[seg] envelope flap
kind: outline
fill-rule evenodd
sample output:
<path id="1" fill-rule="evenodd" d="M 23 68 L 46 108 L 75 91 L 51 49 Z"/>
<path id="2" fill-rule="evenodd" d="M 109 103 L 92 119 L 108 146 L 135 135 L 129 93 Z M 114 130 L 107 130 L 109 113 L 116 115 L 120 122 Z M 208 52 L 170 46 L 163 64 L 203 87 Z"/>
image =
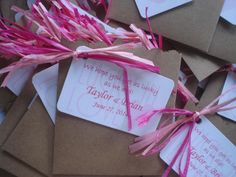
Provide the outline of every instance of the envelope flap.
<path id="1" fill-rule="evenodd" d="M 222 19 L 220 19 L 216 28 L 211 45 L 209 49 L 209 54 L 210 54 L 219 58 L 221 58 L 230 62 L 235 63 L 236 63 L 236 52 L 235 48 L 236 44 L 236 26 L 233 25 L 226 22 Z"/>
<path id="2" fill-rule="evenodd" d="M 222 60 L 212 56 L 206 54 L 202 52 L 179 43 L 169 40 L 168 39 L 167 43 L 176 50 L 182 54 L 183 59 L 198 80 L 199 82 L 205 79 L 218 70 L 223 66 L 227 64 L 226 61 Z"/>
<path id="3" fill-rule="evenodd" d="M 23 116 L 27 110 L 27 108 L 35 94 L 35 92 L 32 85 L 31 80 L 28 81 L 26 85 L 21 94 L 18 96 L 10 109 L 7 114 L 6 117 L 5 121 L 1 124 L 0 129 L 0 144 L 3 145 L 3 144 L 7 139 L 12 132 L 20 121 Z M 18 160 L 1 149 L 0 152 L 0 168 L 5 170 L 19 177 L 23 177 L 27 176 L 34 177 L 42 177 L 43 175 L 35 171 L 35 170 L 24 163 L 22 161 Z M 29 150 L 28 153 L 30 152 Z"/>
<path id="4" fill-rule="evenodd" d="M 25 114 L 17 126 L 11 134 L 5 143 L 3 149 L 14 156 L 28 164 L 40 172 L 46 175 L 50 175 L 52 168 L 52 158 L 53 142 L 54 126 L 52 122 L 39 97 L 38 96 L 33 103 L 31 107 Z"/>
<path id="5" fill-rule="evenodd" d="M 9 111 L 7 113 L 5 121 L 4 120 L 0 127 L 0 144 L 4 144 L 3 143 L 7 138 L 10 134 L 13 129 L 14 129 L 18 122 L 22 117 L 27 109 L 27 108 L 33 97 L 35 93 L 35 92 L 32 85 L 29 81 L 24 88 L 24 90 L 16 100 Z M 17 111 L 17 116 L 16 114 Z"/>

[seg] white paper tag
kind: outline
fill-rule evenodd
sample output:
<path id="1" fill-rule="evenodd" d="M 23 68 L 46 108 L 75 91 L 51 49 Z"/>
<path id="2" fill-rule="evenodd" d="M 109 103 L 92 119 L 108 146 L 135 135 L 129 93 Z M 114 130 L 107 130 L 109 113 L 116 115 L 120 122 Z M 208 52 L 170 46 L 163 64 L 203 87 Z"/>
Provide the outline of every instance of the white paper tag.
<path id="1" fill-rule="evenodd" d="M 152 17 L 153 16 L 169 10 L 177 7 L 187 3 L 193 0 L 135 0 L 137 6 L 141 17 L 146 18 L 146 7 L 148 7 L 147 15 L 148 17 Z"/>
<path id="2" fill-rule="evenodd" d="M 33 84 L 36 90 L 46 109 L 53 123 L 55 123 L 56 113 L 56 106 L 57 92 L 58 74 L 59 65 L 57 64 L 54 65 L 34 75 L 33 80 Z"/>
<path id="3" fill-rule="evenodd" d="M 193 130 L 191 137 L 191 152 L 190 163 L 187 175 L 187 177 L 236 177 L 236 149 L 235 145 L 230 142 L 206 117 L 202 117 L 202 120 L 200 124 L 196 124 Z M 183 140 L 187 132 L 187 130 L 178 135 L 161 151 L 160 155 L 161 159 L 165 161 L 169 165 L 176 152 Z M 179 163 L 180 159 L 179 157 L 173 167 L 173 168 L 178 174 L 179 168 Z M 185 163 L 186 158 L 182 158 L 184 159 L 181 164 L 181 169 L 183 170 Z M 186 156 L 187 149 L 184 154 L 184 157 Z"/>
<path id="4" fill-rule="evenodd" d="M 234 85 L 236 85 L 236 73 L 232 72 L 229 72 L 225 81 L 225 82 L 222 92 L 223 93 L 227 91 L 229 89 Z M 230 110 L 218 112 L 218 114 L 226 118 L 231 119 L 231 120 L 236 121 L 236 109 L 232 109 Z M 236 97 L 236 90 L 232 90 L 232 91 L 220 98 L 219 102 L 217 103 L 219 104 L 231 99 L 235 97 Z M 226 107 L 229 107 L 236 106 L 236 102 L 234 102 L 230 104 Z M 236 65 L 233 66 L 236 67 Z"/>
<path id="5" fill-rule="evenodd" d="M 34 66 L 25 66 L 27 67 L 23 67 L 18 69 L 13 72 L 10 78 L 7 83 L 7 88 L 9 88 L 15 95 L 19 96 L 19 94 L 20 94 L 28 79 L 29 79 L 33 72 L 35 68 Z"/>
<path id="6" fill-rule="evenodd" d="M 73 60 L 64 84 L 57 106 L 60 111 L 74 116 L 106 126 L 133 134 L 138 135 L 142 135 L 146 133 L 151 132 L 157 127 L 161 115 L 156 115 L 148 124 L 143 127 L 138 127 L 136 118 L 147 111 L 154 109 L 164 108 L 166 105 L 175 83 L 171 80 L 158 74 L 138 69 L 127 67 L 129 83 L 129 87 L 131 107 L 131 111 L 133 126 L 132 131 L 128 131 L 128 126 L 126 113 L 124 85 L 123 84 L 123 69 L 114 64 L 108 62 L 91 59 L 81 59 L 79 60 Z"/>
<path id="7" fill-rule="evenodd" d="M 223 9 L 222 9 L 221 13 L 221 17 L 222 17 L 229 22 L 234 25 L 236 25 L 236 0 L 225 0 L 224 3 Z"/>

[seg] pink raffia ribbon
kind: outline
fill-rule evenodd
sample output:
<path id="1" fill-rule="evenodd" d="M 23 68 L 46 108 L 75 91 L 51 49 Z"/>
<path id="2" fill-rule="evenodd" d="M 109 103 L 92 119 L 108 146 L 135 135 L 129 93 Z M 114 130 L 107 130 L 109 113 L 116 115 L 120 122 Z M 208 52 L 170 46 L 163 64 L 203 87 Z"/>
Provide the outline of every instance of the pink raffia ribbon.
<path id="1" fill-rule="evenodd" d="M 152 42 L 155 48 L 158 48 L 158 45 L 156 39 L 152 30 L 150 21 L 148 17 L 148 13 L 147 15 L 148 11 L 148 7 L 146 7 L 145 10 L 146 19 L 149 30 L 150 33 L 152 38 Z"/>
<path id="2" fill-rule="evenodd" d="M 125 30 L 119 30 L 113 29 L 113 31 L 106 31 L 102 23 L 95 19 L 96 17 L 80 14 L 80 13 L 74 4 L 67 0 L 49 0 L 51 5 L 50 10 L 47 10 L 44 5 L 40 2 L 33 4 L 31 10 L 24 10 L 14 6 L 12 8 L 13 11 L 20 13 L 26 17 L 30 22 L 34 23 L 37 28 L 37 33 L 41 35 L 59 42 L 64 39 L 73 42 L 78 40 L 82 40 L 90 43 L 103 42 L 109 46 L 113 44 L 117 39 L 121 39 L 126 42 L 142 42 L 144 47 L 146 47 L 146 44 L 149 39 L 149 36 L 143 32 L 143 37 L 136 33 L 137 29 L 133 32 L 129 32 Z"/>
<path id="3" fill-rule="evenodd" d="M 163 37 L 160 35 L 158 35 L 158 45 L 156 39 L 152 30 L 150 21 L 148 17 L 148 7 L 146 7 L 145 10 L 145 14 L 147 23 L 150 33 L 152 37 L 152 41 L 154 46 L 156 47 L 154 48 L 158 48 L 163 49 Z"/>
<path id="4" fill-rule="evenodd" d="M 157 110 L 153 110 L 144 114 L 140 116 L 137 120 L 140 126 L 145 125 L 154 115 L 158 113 L 167 114 L 174 114 L 177 116 L 183 116 L 185 117 L 180 119 L 170 124 L 165 125 L 153 132 L 143 136 L 135 138 L 134 144 L 130 145 L 129 148 L 131 153 L 135 153 L 144 156 L 152 155 L 157 153 L 161 151 L 174 137 L 183 131 L 187 128 L 188 132 L 185 137 L 180 147 L 176 151 L 175 155 L 165 172 L 164 171 L 163 177 L 167 177 L 176 161 L 180 156 L 179 173 L 180 177 L 186 177 L 188 170 L 190 162 L 191 138 L 191 134 L 196 123 L 200 122 L 200 117 L 222 111 L 230 110 L 236 108 L 236 106 L 226 107 L 230 104 L 236 101 L 236 97 L 217 105 L 220 98 L 232 91 L 236 89 L 236 84 L 224 93 L 219 96 L 215 99 L 208 105 L 199 112 L 194 112 L 187 110 L 183 109 L 171 108 L 166 108 Z M 184 167 L 183 172 L 180 167 L 182 162 L 184 152 L 182 153 L 187 147 L 187 160 Z"/>
<path id="5" fill-rule="evenodd" d="M 182 99 L 184 103 L 185 103 L 190 100 L 191 101 L 196 104 L 200 101 L 188 90 L 180 80 L 178 80 L 177 88 L 177 92 Z"/>

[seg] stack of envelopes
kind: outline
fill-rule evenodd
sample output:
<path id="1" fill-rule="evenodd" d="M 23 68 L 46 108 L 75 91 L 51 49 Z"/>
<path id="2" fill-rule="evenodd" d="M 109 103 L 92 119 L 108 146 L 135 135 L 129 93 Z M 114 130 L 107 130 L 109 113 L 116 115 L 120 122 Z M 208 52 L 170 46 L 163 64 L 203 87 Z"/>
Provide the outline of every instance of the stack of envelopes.
<path id="1" fill-rule="evenodd" d="M 235 4 L 229 0 L 176 0 L 176 4 L 171 1 L 112 0 L 107 2 L 108 8 L 109 28 L 115 29 L 120 26 L 129 30 L 129 24 L 134 24 L 148 33 L 150 29 L 146 20 L 145 9 L 151 23 L 151 27 L 157 38 L 163 37 L 163 49 L 156 48 L 148 50 L 144 47 L 135 48 L 128 51 L 139 57 L 147 59 L 146 61 L 160 67 L 160 74 L 135 68 L 128 67 L 130 103 L 133 127 L 129 132 L 128 127 L 123 80 L 123 69 L 113 63 L 85 58 L 78 60 L 69 58 L 56 64 L 49 64 L 41 66 L 27 66 L 14 71 L 5 88 L 0 88 L 0 176 L 33 177 L 49 177 L 58 176 L 62 177 L 79 176 L 110 176 L 161 176 L 170 163 L 183 137 L 179 136 L 160 153 L 149 156 L 138 156 L 129 152 L 129 146 L 134 142 L 134 138 L 155 131 L 160 124 L 167 120 L 171 122 L 179 118 L 171 115 L 158 114 L 144 126 L 138 126 L 137 117 L 152 109 L 171 108 L 179 108 L 194 111 L 200 111 L 225 90 L 236 83 L 236 76 L 233 64 L 236 60 L 236 27 L 232 18 L 236 18 L 236 6 L 227 14 L 227 3 Z M 236 150 L 235 146 L 236 140 L 234 133 L 236 129 L 236 110 L 232 109 L 210 115 L 205 115 L 201 122 L 195 125 L 192 136 L 192 147 L 189 171 L 187 176 L 236 176 Z M 105 47 L 102 43 L 92 44 L 84 42 L 73 43 L 73 42 L 65 41 L 61 42 L 72 49 L 89 47 L 94 49 Z M 182 96 L 177 94 L 180 81 L 200 102 L 194 102 L 190 99 L 183 101 Z M 1 3 L 6 7 L 1 9 L 3 15 L 9 14 L 10 8 L 7 4 Z M 178 176 L 179 172 L 177 163 L 169 176 Z M 0 69 L 9 64 L 2 59 L 0 59 Z M 236 90 L 233 91 L 225 100 L 236 97 Z M 95 9 L 94 14 L 101 15 L 100 9 Z M 0 75 L 0 82 L 3 82 L 5 75 Z M 235 102 L 230 106 L 236 106 Z"/>

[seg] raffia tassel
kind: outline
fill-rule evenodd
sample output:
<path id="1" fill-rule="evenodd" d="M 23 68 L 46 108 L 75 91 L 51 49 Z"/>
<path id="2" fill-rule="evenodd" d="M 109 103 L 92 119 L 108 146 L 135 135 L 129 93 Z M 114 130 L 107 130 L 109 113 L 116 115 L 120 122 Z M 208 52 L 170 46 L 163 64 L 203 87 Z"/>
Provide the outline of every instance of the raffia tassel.
<path id="1" fill-rule="evenodd" d="M 130 145 L 129 147 L 130 153 L 141 153 L 142 156 L 151 155 L 160 152 L 161 149 L 169 142 L 171 137 L 180 129 L 182 125 L 189 123 L 191 123 L 193 119 L 193 117 L 197 117 L 192 112 L 186 111 L 186 112 L 182 114 L 189 115 L 191 114 L 193 116 L 183 118 L 167 125 L 162 127 L 163 128 L 158 129 L 154 132 L 151 133 L 134 139 L 134 144 Z M 172 109 L 174 110 L 168 109 L 164 110 L 173 112 L 168 114 L 171 114 L 175 112 L 176 114 L 180 114 L 181 111 L 177 109 Z M 163 111 L 162 111 L 163 113 L 165 112 Z"/>
<path id="2" fill-rule="evenodd" d="M 31 22 L 35 24 L 38 28 L 37 33 L 43 36 L 54 40 L 59 42 L 63 39 L 73 42 L 79 40 L 83 40 L 89 42 L 103 42 L 109 46 L 113 44 L 117 39 L 121 39 L 126 42 L 142 42 L 144 47 L 149 49 L 153 48 L 153 44 L 150 41 L 150 36 L 140 29 L 136 27 L 134 32 L 130 32 L 123 29 L 123 30 L 114 29 L 113 31 L 106 31 L 102 23 L 95 19 L 97 17 L 93 17 L 86 15 L 82 15 L 79 11 L 74 4 L 66 0 L 61 0 L 53 1 L 55 0 L 50 0 L 51 4 L 50 10 L 47 10 L 44 5 L 40 2 L 33 4 L 31 10 L 24 10 L 14 6 L 11 8 L 16 12 L 20 13 L 23 15 Z M 142 35 L 140 35 L 140 31 L 142 31 Z"/>

